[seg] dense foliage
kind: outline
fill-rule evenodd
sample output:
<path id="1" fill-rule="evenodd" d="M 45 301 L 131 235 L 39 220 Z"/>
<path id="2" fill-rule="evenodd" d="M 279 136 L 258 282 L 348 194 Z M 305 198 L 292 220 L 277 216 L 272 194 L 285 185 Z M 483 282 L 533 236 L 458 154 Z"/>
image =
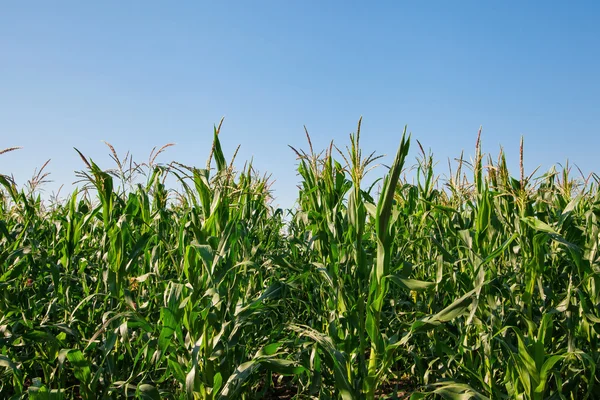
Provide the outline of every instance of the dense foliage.
<path id="1" fill-rule="evenodd" d="M 238 171 L 224 158 L 216 131 L 206 168 L 155 164 L 157 151 L 141 166 L 119 156 L 109 144 L 117 168 L 105 170 L 81 154 L 83 187 L 61 202 L 42 201 L 36 188 L 46 177 L 41 173 L 20 190 L 6 174 L 0 178 L 0 398 L 60 399 L 67 398 L 227 399 L 278 398 L 360 399 L 439 396 L 450 399 L 583 399 L 600 397 L 600 293 L 600 195 L 598 175 L 574 181 L 568 167 L 536 177 L 511 177 L 503 154 L 485 164 L 478 143 L 474 162 L 461 160 L 443 183 L 434 175 L 432 157 L 422 150 L 409 181 L 403 173 L 411 139 L 403 135 L 396 157 L 383 179 L 366 188 L 362 180 L 378 157 L 360 154 L 360 125 L 344 152 L 333 146 L 321 153 L 310 152 L 296 151 L 300 181 L 297 208 L 287 214 L 271 207 L 268 179 L 255 174 L 251 164 Z M 176 179 L 181 190 L 168 190 L 165 179 Z"/>

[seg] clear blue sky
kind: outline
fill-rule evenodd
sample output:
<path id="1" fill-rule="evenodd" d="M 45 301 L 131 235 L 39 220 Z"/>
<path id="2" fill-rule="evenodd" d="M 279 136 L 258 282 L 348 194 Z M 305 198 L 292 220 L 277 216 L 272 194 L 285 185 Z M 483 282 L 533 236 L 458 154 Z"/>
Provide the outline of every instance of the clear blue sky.
<path id="1" fill-rule="evenodd" d="M 543 171 L 567 158 L 587 172 L 599 171 L 600 129 L 600 2 L 434 1 L 424 2 L 290 1 L 164 2 L 152 1 L 13 1 L 0 4 L 0 148 L 21 145 L 25 149 L 0 156 L 0 173 L 12 173 L 21 184 L 49 157 L 53 183 L 46 190 L 75 181 L 73 171 L 83 166 L 72 147 L 76 147 L 106 168 L 112 166 L 102 139 L 111 142 L 119 152 L 132 151 L 138 160 L 144 160 L 153 146 L 177 142 L 160 160 L 203 166 L 209 151 L 213 125 L 225 116 L 222 138 L 228 158 L 241 143 L 240 159 L 254 158 L 257 169 L 273 173 L 278 202 L 290 206 L 296 194 L 295 156 L 286 145 L 305 146 L 303 125 L 307 126 L 317 147 L 324 148 L 331 139 L 344 146 L 362 114 L 364 151 L 394 154 L 404 124 L 425 147 L 431 148 L 444 171 L 448 157 L 457 157 L 462 149 L 472 156 L 478 126 L 484 125 L 484 150 L 496 154 L 500 143 L 505 146 L 512 166 L 516 165 L 520 135 L 525 135 L 527 172 L 540 165 Z"/>

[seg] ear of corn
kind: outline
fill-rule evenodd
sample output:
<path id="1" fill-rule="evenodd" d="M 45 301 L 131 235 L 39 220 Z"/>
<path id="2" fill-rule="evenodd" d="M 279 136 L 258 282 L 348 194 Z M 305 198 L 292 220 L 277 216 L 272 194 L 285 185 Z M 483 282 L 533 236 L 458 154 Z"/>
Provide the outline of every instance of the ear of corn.
<path id="1" fill-rule="evenodd" d="M 496 162 L 482 154 L 479 134 L 473 163 L 460 158 L 445 182 L 435 175 L 433 157 L 421 147 L 411 180 L 403 176 L 409 153 L 410 136 L 404 130 L 396 156 L 381 180 L 366 188 L 363 179 L 378 157 L 361 155 L 360 124 L 344 151 L 331 144 L 323 153 L 315 152 L 307 131 L 310 152 L 296 150 L 300 180 L 297 206 L 287 214 L 270 206 L 269 178 L 257 174 L 250 163 L 237 171 L 226 158 L 219 140 L 221 124 L 213 130 L 214 141 L 205 168 L 155 161 L 170 144 L 152 152 L 147 163 L 135 164 L 128 155 L 123 158 L 107 143 L 117 168 L 104 169 L 78 151 L 84 167 L 78 174 L 83 185 L 62 201 L 43 201 L 37 190 L 45 181 L 44 165 L 22 189 L 6 174 L 0 178 L 0 397 L 42 399 L 98 398 L 247 399 L 267 397 L 341 399 L 398 398 L 407 393 L 413 398 L 482 399 L 599 398 L 600 326 L 600 196 L 598 175 L 574 179 L 569 166 L 534 177 L 524 174 L 522 142 L 519 178 L 510 176 L 502 150 Z"/>

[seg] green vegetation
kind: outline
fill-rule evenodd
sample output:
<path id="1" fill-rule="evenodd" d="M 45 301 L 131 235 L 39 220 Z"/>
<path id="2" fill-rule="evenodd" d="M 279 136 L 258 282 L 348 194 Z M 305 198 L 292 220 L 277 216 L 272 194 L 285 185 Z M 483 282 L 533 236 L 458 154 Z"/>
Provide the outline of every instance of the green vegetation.
<path id="1" fill-rule="evenodd" d="M 221 151 L 217 127 L 206 168 L 154 163 L 164 147 L 140 165 L 119 157 L 109 144 L 116 168 L 106 171 L 80 153 L 84 169 L 79 174 L 84 186 L 62 202 L 42 201 L 36 187 L 47 177 L 42 171 L 22 189 L 4 174 L 0 180 L 0 397 L 16 399 L 107 399 L 111 398 L 190 399 L 318 398 L 322 399 L 427 398 L 466 399 L 583 399 L 600 397 L 600 253 L 600 177 L 572 180 L 569 167 L 534 177 L 511 178 L 502 151 L 497 162 L 483 157 L 478 142 L 474 163 L 460 159 L 444 183 L 434 175 L 432 156 L 421 150 L 410 182 L 404 176 L 410 139 L 404 132 L 396 155 L 383 179 L 366 188 L 363 179 L 378 157 L 360 154 L 360 125 L 343 152 L 332 146 L 319 153 L 297 150 L 300 183 L 297 208 L 288 215 L 271 207 L 268 178 L 257 176 L 250 164 L 237 172 Z M 176 179 L 181 190 L 167 189 L 165 179 Z"/>

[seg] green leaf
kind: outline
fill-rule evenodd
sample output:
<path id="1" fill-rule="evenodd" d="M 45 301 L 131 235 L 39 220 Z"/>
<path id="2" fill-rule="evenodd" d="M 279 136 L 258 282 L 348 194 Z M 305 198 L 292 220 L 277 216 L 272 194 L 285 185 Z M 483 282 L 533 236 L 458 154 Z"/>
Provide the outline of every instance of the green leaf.
<path id="1" fill-rule="evenodd" d="M 168 360 L 169 369 L 171 372 L 174 378 L 183 385 L 185 385 L 186 381 L 186 376 L 179 362 L 172 359 Z"/>
<path id="2" fill-rule="evenodd" d="M 436 284 L 433 282 L 420 281 L 420 280 L 404 278 L 394 275 L 388 275 L 387 278 L 400 287 L 405 289 L 417 291 L 425 291 L 434 288 Z"/>
<path id="3" fill-rule="evenodd" d="M 218 135 L 219 133 L 216 127 L 215 127 L 214 131 L 213 142 L 213 154 L 217 165 L 217 169 L 218 171 L 222 171 L 226 168 L 226 164 L 225 160 Z"/>
<path id="4" fill-rule="evenodd" d="M 77 379 L 83 384 L 88 385 L 91 383 L 91 371 L 89 362 L 85 358 L 80 350 L 70 350 L 67 354 L 67 359 L 72 365 L 74 370 L 74 374 Z"/>
<path id="5" fill-rule="evenodd" d="M 219 391 L 221 388 L 223 383 L 223 379 L 221 374 L 222 373 L 218 372 L 214 375 L 213 380 L 213 393 L 215 394 L 219 393 Z"/>
<path id="6" fill-rule="evenodd" d="M 548 376 L 551 370 L 555 364 L 566 357 L 563 355 L 554 355 L 548 358 L 547 358 L 542 367 L 539 374 L 539 383 L 535 389 L 535 393 L 544 394 L 546 386 L 549 381 Z"/>
<path id="7" fill-rule="evenodd" d="M 252 360 L 247 362 L 246 362 L 237 367 L 233 374 L 229 378 L 225 384 L 218 398 L 220 400 L 237 399 L 243 385 L 251 374 L 259 365 L 256 361 Z"/>
<path id="8" fill-rule="evenodd" d="M 0 366 L 7 368 L 5 369 L 9 369 L 15 374 L 21 373 L 20 372 L 16 364 L 10 360 L 7 356 L 3 355 L 0 354 Z"/>
<path id="9" fill-rule="evenodd" d="M 557 233 L 552 227 L 536 218 L 532 217 L 523 217 L 522 220 L 530 226 L 536 230 L 547 233 L 552 234 L 558 235 L 558 231 Z"/>
<path id="10" fill-rule="evenodd" d="M 343 400 L 354 400 L 353 390 L 346 374 L 348 362 L 347 355 L 338 350 L 330 337 L 319 332 L 310 327 L 292 324 L 288 327 L 301 335 L 309 337 L 321 346 L 331 361 L 335 379 L 336 387 L 338 389 Z"/>
<path id="11" fill-rule="evenodd" d="M 446 322 L 450 321 L 463 314 L 472 302 L 472 298 L 480 287 L 476 287 L 475 289 L 468 292 L 464 295 L 436 314 L 426 317 L 416 321 L 412 324 L 409 332 L 403 337 L 399 343 L 399 345 L 404 345 L 411 339 L 412 334 L 421 331 L 428 330 Z"/>
<path id="12" fill-rule="evenodd" d="M 186 377 L 185 384 L 187 400 L 194 400 L 195 396 L 194 395 L 196 376 L 196 368 L 194 365 L 189 372 Z"/>
<path id="13" fill-rule="evenodd" d="M 284 375 L 298 375 L 306 371 L 306 368 L 298 365 L 293 361 L 282 359 L 268 358 L 260 360 L 260 363 L 265 366 L 272 371 Z"/>
<path id="14" fill-rule="evenodd" d="M 257 356 L 271 356 L 277 352 L 281 346 L 282 343 L 276 342 L 278 343 L 274 343 L 264 346 L 257 354 Z"/>
<path id="15" fill-rule="evenodd" d="M 158 390 L 153 386 L 148 384 L 140 384 L 137 388 L 137 394 L 140 399 L 153 400 L 161 400 L 161 397 Z"/>

